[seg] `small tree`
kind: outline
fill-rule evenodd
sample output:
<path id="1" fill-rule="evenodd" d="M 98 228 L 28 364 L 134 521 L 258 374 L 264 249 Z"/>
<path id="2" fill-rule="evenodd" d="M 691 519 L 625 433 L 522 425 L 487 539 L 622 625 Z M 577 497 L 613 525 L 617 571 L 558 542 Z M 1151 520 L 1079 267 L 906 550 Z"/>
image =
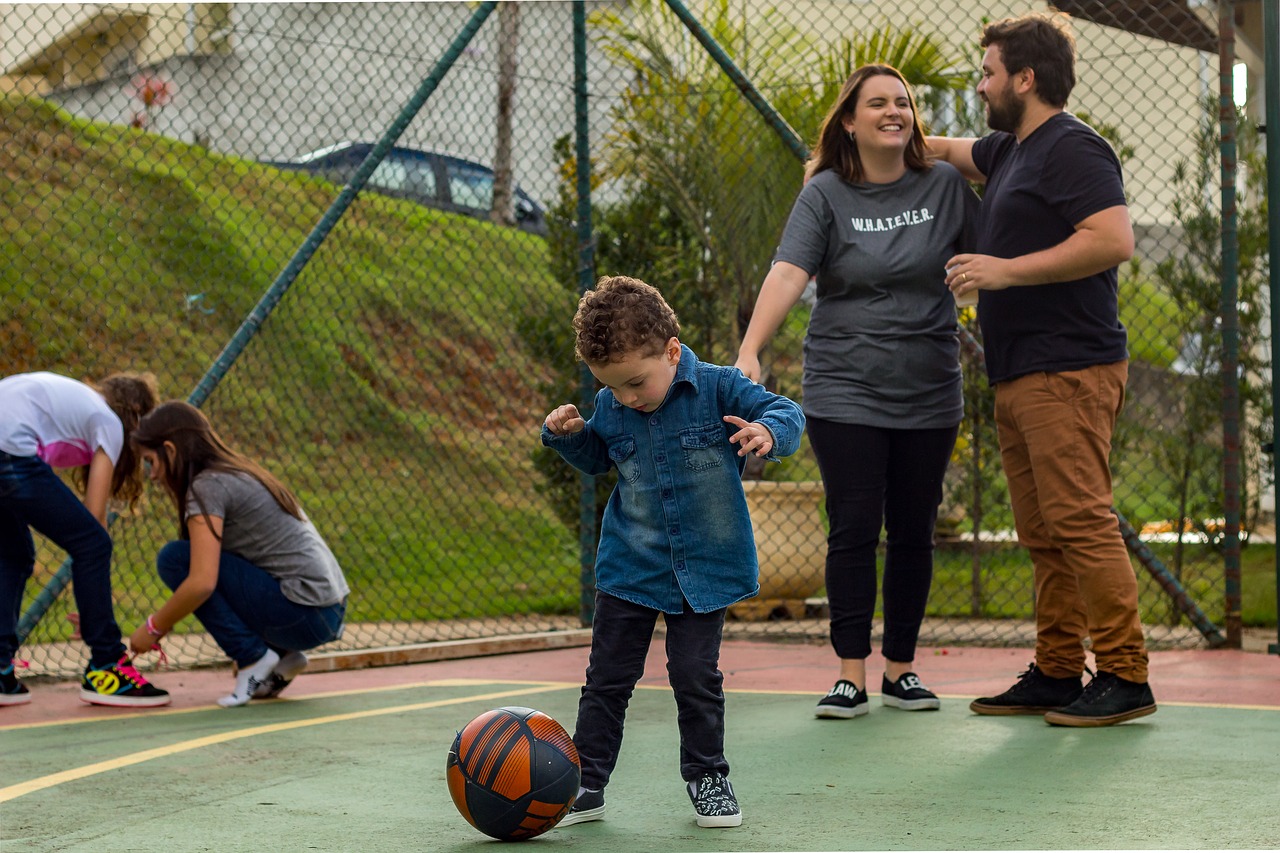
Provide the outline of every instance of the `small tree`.
<path id="1" fill-rule="evenodd" d="M 1180 371 L 1182 386 L 1179 429 L 1157 444 L 1165 469 L 1175 473 L 1177 502 L 1174 525 L 1177 541 L 1175 570 L 1180 576 L 1186 536 L 1193 533 L 1218 542 L 1223 531 L 1205 521 L 1218 515 L 1224 503 L 1220 438 L 1222 431 L 1222 363 L 1225 344 L 1222 331 L 1221 298 L 1223 270 L 1221 244 L 1222 216 L 1218 206 L 1220 143 L 1217 102 L 1208 100 L 1202 115 L 1193 157 L 1175 163 L 1174 181 L 1177 191 L 1172 210 L 1183 232 L 1179 252 L 1155 265 L 1154 277 L 1176 304 L 1175 318 L 1181 333 Z M 1241 183 L 1237 196 L 1239 375 L 1242 470 L 1261 471 L 1259 459 L 1262 429 L 1271 419 L 1269 368 L 1264 357 L 1267 266 L 1267 201 L 1265 190 L 1266 165 L 1255 126 L 1241 113 L 1237 115 L 1237 138 Z M 1247 532 L 1257 523 L 1259 490 L 1248 475 L 1242 481 L 1242 528 Z"/>

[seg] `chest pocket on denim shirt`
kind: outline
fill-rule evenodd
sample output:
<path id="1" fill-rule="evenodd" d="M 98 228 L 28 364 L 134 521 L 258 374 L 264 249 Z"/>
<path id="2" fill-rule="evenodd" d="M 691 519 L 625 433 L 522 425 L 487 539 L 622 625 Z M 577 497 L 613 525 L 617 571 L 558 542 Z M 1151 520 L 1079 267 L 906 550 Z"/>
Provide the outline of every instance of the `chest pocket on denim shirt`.
<path id="1" fill-rule="evenodd" d="M 726 443 L 724 426 L 717 424 L 687 429 L 680 432 L 679 438 L 687 467 L 692 470 L 702 471 L 721 466 Z"/>
<path id="2" fill-rule="evenodd" d="M 624 436 L 613 441 L 609 444 L 608 451 L 610 459 L 617 468 L 621 477 L 628 482 L 635 483 L 640 474 L 640 464 L 637 456 L 635 440 L 629 436 Z"/>

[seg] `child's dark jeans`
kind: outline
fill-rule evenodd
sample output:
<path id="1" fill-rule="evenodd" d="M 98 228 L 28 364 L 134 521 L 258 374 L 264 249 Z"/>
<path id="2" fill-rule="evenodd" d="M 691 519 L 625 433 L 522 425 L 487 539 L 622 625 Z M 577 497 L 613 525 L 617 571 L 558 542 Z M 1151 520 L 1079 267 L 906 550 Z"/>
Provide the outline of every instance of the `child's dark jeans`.
<path id="1" fill-rule="evenodd" d="M 580 755 L 583 786 L 592 789 L 605 788 L 616 763 L 622 740 L 624 717 L 635 686 L 644 673 L 645 662 L 659 611 L 598 592 L 596 599 L 590 660 L 579 706 L 574 741 Z M 728 774 L 729 767 L 724 755 L 724 696 L 718 662 L 725 609 L 702 614 L 693 612 L 686 601 L 683 614 L 665 614 L 667 668 L 678 711 L 681 775 L 688 782 L 706 773 Z"/>
<path id="2" fill-rule="evenodd" d="M 79 612 L 81 636 L 91 651 L 91 665 L 100 668 L 116 662 L 126 650 L 114 615 L 110 573 L 113 544 L 108 532 L 50 466 L 38 458 L 16 456 L 0 451 L 0 667 L 7 666 L 18 649 L 17 631 L 25 582 L 32 576 L 36 554 L 30 528 L 35 529 L 67 553 L 71 560 L 72 591 Z"/>

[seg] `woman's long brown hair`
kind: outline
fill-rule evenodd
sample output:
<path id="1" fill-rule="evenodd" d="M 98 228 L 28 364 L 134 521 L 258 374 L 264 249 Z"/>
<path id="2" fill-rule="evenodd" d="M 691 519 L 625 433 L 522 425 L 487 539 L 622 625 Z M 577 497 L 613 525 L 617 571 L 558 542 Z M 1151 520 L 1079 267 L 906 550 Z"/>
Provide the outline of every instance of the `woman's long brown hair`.
<path id="1" fill-rule="evenodd" d="M 142 420 L 132 438 L 137 447 L 155 451 L 165 462 L 165 484 L 176 506 L 182 539 L 189 539 L 187 501 L 191 483 L 203 471 L 218 471 L 247 474 L 260 482 L 284 511 L 298 519 L 303 517 L 299 502 L 292 492 L 277 478 L 257 463 L 229 447 L 213 429 L 205 415 L 198 409 L 184 401 L 170 401 L 160 405 Z M 195 496 L 201 515 L 208 521 L 208 512 Z M 172 461 L 164 445 L 172 442 L 174 451 Z"/>
<path id="2" fill-rule="evenodd" d="M 832 169 L 848 182 L 856 184 L 864 182 L 864 172 L 856 140 L 849 137 L 843 126 L 844 119 L 854 114 L 861 87 L 868 79 L 877 76 L 891 76 L 903 83 L 911 106 L 913 131 L 905 152 L 905 165 L 915 171 L 927 171 L 933 165 L 926 153 L 925 134 L 912 88 L 898 69 L 886 64 L 869 64 L 861 66 L 853 72 L 843 85 L 835 101 L 823 121 L 818 138 L 806 167 L 806 180 L 827 169 Z"/>

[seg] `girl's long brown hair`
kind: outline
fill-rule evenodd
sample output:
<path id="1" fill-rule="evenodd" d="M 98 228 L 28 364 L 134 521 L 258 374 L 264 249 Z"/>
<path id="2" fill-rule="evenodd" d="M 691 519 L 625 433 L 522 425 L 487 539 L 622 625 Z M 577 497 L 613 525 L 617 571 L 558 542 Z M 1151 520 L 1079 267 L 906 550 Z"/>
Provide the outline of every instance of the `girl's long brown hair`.
<path id="1" fill-rule="evenodd" d="M 86 383 L 101 395 L 122 423 L 124 440 L 121 454 L 113 469 L 111 488 L 111 497 L 125 502 L 131 508 L 142 494 L 143 480 L 137 455 L 131 443 L 131 436 L 142 418 L 156 407 L 159 395 L 155 375 L 148 373 L 114 373 L 99 381 Z M 89 466 L 82 466 L 73 473 L 74 481 L 83 492 L 87 487 Z"/>
<path id="2" fill-rule="evenodd" d="M 913 131 L 905 152 L 905 165 L 916 172 L 931 169 L 932 161 L 926 156 L 925 134 L 912 88 L 898 69 L 886 64 L 869 64 L 861 66 L 853 72 L 843 85 L 834 103 L 823 120 L 816 145 L 806 166 L 806 180 L 827 169 L 835 170 L 845 181 L 856 184 L 864 182 L 864 172 L 856 140 L 849 137 L 843 126 L 843 119 L 854 114 L 861 87 L 868 79 L 877 76 L 891 76 L 903 83 L 911 107 Z"/>
<path id="3" fill-rule="evenodd" d="M 282 482 L 256 462 L 229 447 L 213 429 L 205 415 L 198 409 L 184 401 L 170 401 L 162 404 L 143 419 L 133 434 L 133 441 L 138 447 L 154 451 L 165 461 L 165 484 L 176 506 L 182 539 L 189 539 L 187 501 L 190 487 L 196 476 L 205 471 L 218 471 L 247 474 L 260 482 L 285 512 L 301 520 L 302 510 L 296 497 Z M 175 450 L 171 461 L 165 447 L 166 442 L 172 443 Z M 208 521 L 208 512 L 195 496 L 201 515 Z"/>

